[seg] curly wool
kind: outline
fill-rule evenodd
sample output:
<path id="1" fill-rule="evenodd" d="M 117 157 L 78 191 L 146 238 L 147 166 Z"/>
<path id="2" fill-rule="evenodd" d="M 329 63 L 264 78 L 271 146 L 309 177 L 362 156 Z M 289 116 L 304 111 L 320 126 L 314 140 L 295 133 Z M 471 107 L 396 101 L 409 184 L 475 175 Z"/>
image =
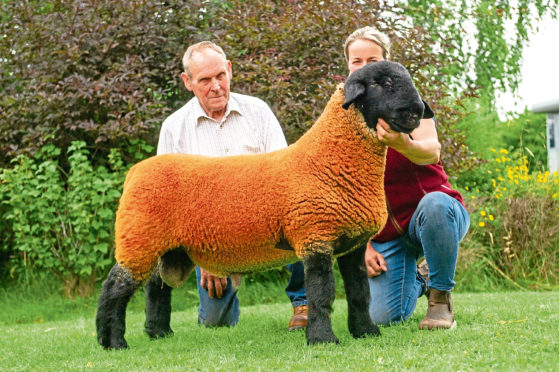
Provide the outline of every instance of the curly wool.
<path id="1" fill-rule="evenodd" d="M 256 271 L 293 262 L 306 256 L 305 245 L 311 249 L 323 249 L 321 242 L 334 240 L 340 237 L 353 238 L 367 234 L 371 237 L 384 226 L 387 216 L 383 184 L 386 148 L 376 137 L 376 132 L 368 128 L 361 113 L 352 106 L 347 110 L 343 109 L 344 93 L 340 85 L 313 127 L 292 146 L 272 153 L 216 158 L 183 154 L 166 154 L 147 159 L 132 167 L 126 179 L 116 219 L 115 229 L 117 262 L 137 279 L 144 280 L 155 268 L 160 257 L 168 251 L 182 246 L 193 263 L 221 276 Z"/>

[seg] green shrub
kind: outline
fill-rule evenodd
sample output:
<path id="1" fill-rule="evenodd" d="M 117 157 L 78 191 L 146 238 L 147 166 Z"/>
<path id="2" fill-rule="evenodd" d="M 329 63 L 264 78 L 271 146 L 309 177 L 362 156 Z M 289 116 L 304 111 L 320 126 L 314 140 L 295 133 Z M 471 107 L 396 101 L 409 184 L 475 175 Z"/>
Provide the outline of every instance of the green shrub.
<path id="1" fill-rule="evenodd" d="M 19 153 L 33 154 L 46 144 L 53 144 L 63 150 L 62 157 L 73 140 L 85 141 L 95 157 L 106 158 L 111 148 L 120 147 L 133 139 L 141 138 L 153 141 L 163 120 L 175 107 L 184 104 L 186 91 L 180 78 L 181 56 L 186 46 L 199 36 L 201 27 L 208 28 L 199 10 L 205 6 L 202 0 L 165 2 L 150 0 L 128 1 L 122 0 L 100 1 L 66 0 L 55 0 L 46 2 L 1 1 L 0 44 L 0 85 L 2 90 L 0 124 L 0 166 L 4 166 Z"/>
<path id="2" fill-rule="evenodd" d="M 3 170 L 0 176 L 0 194 L 3 205 L 4 228 L 9 230 L 9 239 L 4 239 L 1 249 L 11 255 L 8 265 L 10 276 L 27 282 L 53 275 L 64 283 L 65 293 L 69 296 L 89 294 L 98 275 L 103 274 L 113 262 L 113 230 L 115 213 L 125 172 L 120 155 L 116 150 L 111 150 L 108 160 L 109 168 L 102 166 L 93 167 L 88 159 L 89 153 L 84 142 L 76 141 L 67 149 L 70 169 L 67 175 L 58 164 L 60 149 L 48 144 L 33 158 L 22 155 L 13 160 L 13 168 Z"/>
<path id="3" fill-rule="evenodd" d="M 444 66 L 465 64 L 451 47 L 441 48 L 423 28 L 415 26 L 401 8 L 377 2 L 319 0 L 297 1 L 246 0 L 138 1 L 115 0 L 109 1 L 58 0 L 45 2 L 0 1 L 0 56 L 0 83 L 3 93 L 0 97 L 0 166 L 4 166 L 19 153 L 34 154 L 47 143 L 63 149 L 62 157 L 73 140 L 82 140 L 86 142 L 96 160 L 105 158 L 111 148 L 126 148 L 131 139 L 142 139 L 154 146 L 161 122 L 193 96 L 186 90 L 180 77 L 182 69 L 181 57 L 188 45 L 203 40 L 213 40 L 222 46 L 234 65 L 232 90 L 257 96 L 268 102 L 277 116 L 290 143 L 294 141 L 317 119 L 334 88 L 347 74 L 342 48 L 345 37 L 359 26 L 374 25 L 390 34 L 393 42 L 393 58 L 408 68 L 422 94 L 435 108 L 445 150 L 446 165 L 464 163 L 469 153 L 461 145 L 463 138 L 450 127 L 456 120 L 459 95 L 449 94 L 446 83 L 453 79 L 445 71 Z M 125 163 L 132 162 L 127 153 L 123 151 Z M 454 44 L 454 39 L 446 39 L 445 45 Z M 67 169 L 64 157 L 60 163 Z"/>
<path id="4" fill-rule="evenodd" d="M 467 238 L 462 245 L 463 249 L 459 271 L 464 275 L 471 269 L 493 273 L 501 282 L 514 287 L 547 288 L 559 284 L 559 226 L 556 221 L 559 214 L 559 174 L 546 171 L 530 171 L 530 158 L 519 151 L 510 152 L 504 149 L 498 150 L 492 149 L 493 156 L 474 174 L 469 175 L 470 184 L 462 183 L 467 205 L 471 215 L 471 227 Z"/>
<path id="5" fill-rule="evenodd" d="M 503 140 L 503 147 L 521 149 L 528 158 L 529 162 L 528 166 L 531 171 L 535 171 L 547 169 L 548 154 L 547 149 L 547 140 L 546 135 L 547 131 L 546 122 L 546 114 L 542 113 L 534 113 L 527 110 L 516 118 L 508 120 L 504 123 L 506 129 L 503 130 L 502 138 Z"/>
<path id="6" fill-rule="evenodd" d="M 546 118 L 545 114 L 535 114 L 527 110 L 516 117 L 501 121 L 496 111 L 488 103 L 483 104 L 482 100 L 468 100 L 467 109 L 470 113 L 460 120 L 457 126 L 461 132 L 465 134 L 465 143 L 479 158 L 488 159 L 492 157 L 492 149 L 500 147 L 513 151 L 521 151 L 530 158 L 529 170 L 539 170 L 547 168 Z"/>

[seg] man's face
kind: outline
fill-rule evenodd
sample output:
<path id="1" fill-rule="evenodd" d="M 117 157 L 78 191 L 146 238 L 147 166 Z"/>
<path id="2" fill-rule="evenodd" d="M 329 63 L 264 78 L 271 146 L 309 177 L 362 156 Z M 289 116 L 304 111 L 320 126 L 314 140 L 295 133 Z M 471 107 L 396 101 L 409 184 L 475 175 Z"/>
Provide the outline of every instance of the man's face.
<path id="1" fill-rule="evenodd" d="M 208 116 L 215 118 L 214 116 L 221 117 L 225 112 L 230 93 L 230 83 L 232 74 L 231 67 L 231 63 L 225 59 L 222 55 L 212 49 L 207 48 L 194 53 L 191 57 L 189 67 L 191 74 L 190 79 L 186 73 L 181 74 L 186 87 L 190 91 L 192 91 L 199 101 Z"/>

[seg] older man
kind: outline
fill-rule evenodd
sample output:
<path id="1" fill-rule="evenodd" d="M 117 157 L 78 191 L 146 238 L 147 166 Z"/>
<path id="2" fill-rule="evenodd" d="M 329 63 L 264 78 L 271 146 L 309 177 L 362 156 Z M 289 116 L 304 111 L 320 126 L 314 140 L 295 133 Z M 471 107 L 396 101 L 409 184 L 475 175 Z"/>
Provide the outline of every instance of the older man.
<path id="1" fill-rule="evenodd" d="M 184 71 L 181 76 L 187 89 L 196 95 L 181 108 L 169 116 L 163 123 L 159 139 L 157 154 L 174 153 L 185 153 L 212 156 L 222 156 L 263 153 L 277 150 L 288 146 L 278 121 L 267 104 L 258 98 L 231 92 L 232 65 L 221 48 L 212 42 L 204 41 L 189 47 L 183 57 Z M 196 275 L 200 300 L 199 313 L 199 323 L 209 326 L 231 326 L 237 324 L 240 312 L 236 289 L 232 286 L 230 278 L 220 278 L 196 266 Z M 289 330 L 305 328 L 307 320 L 307 304 L 302 263 L 298 263 L 288 266 L 291 272 L 290 280 L 285 292 L 293 304 L 294 314 L 289 323 Z M 146 289 L 146 296 L 161 298 L 170 301 L 170 288 L 158 278 L 151 280 Z"/>

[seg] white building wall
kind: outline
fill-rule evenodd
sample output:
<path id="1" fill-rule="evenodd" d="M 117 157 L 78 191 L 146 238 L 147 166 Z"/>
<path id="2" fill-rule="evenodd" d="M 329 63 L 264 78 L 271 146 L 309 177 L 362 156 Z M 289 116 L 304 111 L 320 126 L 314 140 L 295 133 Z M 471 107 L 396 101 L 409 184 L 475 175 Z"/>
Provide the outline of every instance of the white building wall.
<path id="1" fill-rule="evenodd" d="M 551 173 L 559 171 L 559 99 L 554 99 L 546 102 L 543 102 L 536 104 L 532 107 L 532 111 L 536 113 L 547 113 L 547 133 L 548 167 Z"/>
<path id="2" fill-rule="evenodd" d="M 559 112 L 550 113 L 547 113 L 547 138 L 548 160 L 548 166 L 551 173 L 559 171 Z"/>

